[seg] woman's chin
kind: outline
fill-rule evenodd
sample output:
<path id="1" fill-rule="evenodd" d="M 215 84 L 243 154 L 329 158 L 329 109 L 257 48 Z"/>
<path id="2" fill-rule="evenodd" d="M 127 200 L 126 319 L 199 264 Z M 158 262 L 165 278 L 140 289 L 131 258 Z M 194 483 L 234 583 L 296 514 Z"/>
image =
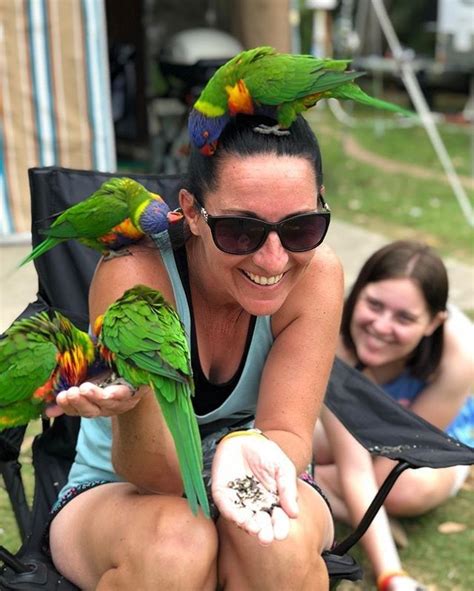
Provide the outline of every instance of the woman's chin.
<path id="1" fill-rule="evenodd" d="M 381 352 L 373 351 L 365 349 L 357 349 L 357 356 L 359 360 L 364 366 L 371 367 L 378 367 L 386 364 L 390 362 Z"/>

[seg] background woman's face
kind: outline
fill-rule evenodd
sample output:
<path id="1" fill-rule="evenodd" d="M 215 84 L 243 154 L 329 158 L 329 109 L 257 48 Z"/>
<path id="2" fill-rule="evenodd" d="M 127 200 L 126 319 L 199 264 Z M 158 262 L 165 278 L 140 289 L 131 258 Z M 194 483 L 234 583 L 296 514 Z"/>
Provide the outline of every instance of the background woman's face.
<path id="1" fill-rule="evenodd" d="M 414 281 L 408 278 L 397 278 L 367 284 L 360 293 L 353 312 L 350 329 L 358 357 L 364 365 L 375 367 L 405 360 L 409 357 L 424 336 L 432 334 L 439 322 L 431 317 L 421 290 Z"/>
<path id="2" fill-rule="evenodd" d="M 217 187 L 206 196 L 206 209 L 210 215 L 246 215 L 272 222 L 277 222 L 288 216 L 316 210 L 317 195 L 314 172 L 310 163 L 303 158 L 263 154 L 249 157 L 230 157 L 222 163 Z M 231 300 L 235 301 L 252 314 L 272 314 L 281 306 L 314 255 L 315 250 L 301 253 L 292 253 L 284 249 L 276 233 L 271 232 L 263 246 L 257 252 L 242 256 L 230 255 L 222 252 L 214 245 L 208 225 L 201 218 L 198 231 L 202 239 L 207 265 L 216 282 Z"/>

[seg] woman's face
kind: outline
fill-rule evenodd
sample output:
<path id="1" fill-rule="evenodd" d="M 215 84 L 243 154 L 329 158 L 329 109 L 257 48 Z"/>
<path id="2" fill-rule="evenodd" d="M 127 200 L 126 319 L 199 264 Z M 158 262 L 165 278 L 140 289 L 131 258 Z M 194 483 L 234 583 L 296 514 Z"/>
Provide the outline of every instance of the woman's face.
<path id="1" fill-rule="evenodd" d="M 302 158 L 264 154 L 245 157 L 229 157 L 222 163 L 217 188 L 206 195 L 205 208 L 210 215 L 230 215 L 249 216 L 272 222 L 277 222 L 291 215 L 314 211 L 317 205 L 317 197 L 314 173 L 310 163 Z M 257 251 L 248 255 L 233 255 L 222 252 L 214 244 L 209 227 L 201 215 L 197 215 L 190 222 L 191 231 L 202 239 L 199 259 L 205 263 L 200 269 L 206 269 L 207 285 L 218 291 L 221 303 L 237 303 L 247 311 L 255 315 L 272 314 L 279 309 L 313 258 L 315 250 L 295 254 L 284 249 L 277 234 L 271 231 L 262 247 Z"/>
<path id="2" fill-rule="evenodd" d="M 362 290 L 354 307 L 350 329 L 351 335 L 354 342 L 359 360 L 368 367 L 378 367 L 404 361 L 409 357 L 424 336 L 429 336 L 442 321 L 442 313 L 432 318 L 427 307 L 426 302 L 421 291 L 415 282 L 409 278 L 397 278 L 384 280 L 367 284 Z"/>

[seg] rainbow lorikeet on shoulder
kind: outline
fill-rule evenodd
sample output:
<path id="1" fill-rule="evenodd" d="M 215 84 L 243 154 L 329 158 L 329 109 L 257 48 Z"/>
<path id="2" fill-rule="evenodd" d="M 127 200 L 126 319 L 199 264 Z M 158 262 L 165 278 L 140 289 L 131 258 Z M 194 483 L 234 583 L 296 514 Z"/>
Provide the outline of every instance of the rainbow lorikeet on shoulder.
<path id="1" fill-rule="evenodd" d="M 278 126 L 274 128 L 276 133 L 289 127 L 299 114 L 314 106 L 319 100 L 331 98 L 352 100 L 370 106 L 408 115 L 414 114 L 394 104 L 370 97 L 353 81 L 364 73 L 346 70 L 351 60 L 336 60 L 305 55 L 278 53 L 273 47 L 263 46 L 241 52 L 218 69 L 205 86 L 189 115 L 188 126 L 191 142 L 206 155 L 214 153 L 218 138 L 230 118 L 238 113 L 249 114 L 266 114 L 276 119 Z"/>
<path id="2" fill-rule="evenodd" d="M 17 320 L 8 328 L 0 342 L 0 430 L 27 424 L 31 420 L 39 417 L 47 405 L 54 402 L 57 393 L 72 386 L 79 385 L 85 381 L 89 368 L 93 366 L 95 359 L 95 350 L 93 342 L 89 335 L 75 327 L 66 317 L 55 311 L 50 317 L 47 312 L 40 312 L 28 318 Z"/>
<path id="3" fill-rule="evenodd" d="M 123 379 L 134 387 L 150 386 L 154 392 L 174 441 L 186 496 L 192 511 L 196 515 L 199 505 L 209 517 L 209 505 L 202 475 L 203 461 L 200 435 L 191 399 L 194 389 L 189 349 L 184 328 L 174 308 L 165 300 L 160 292 L 143 285 L 137 285 L 127 291 L 106 310 L 105 314 L 97 318 L 94 327 L 100 357 Z"/>
<path id="4" fill-rule="evenodd" d="M 49 228 L 43 231 L 47 238 L 35 247 L 30 254 L 20 262 L 21 266 L 35 259 L 62 242 L 74 239 L 87 246 L 107 255 L 123 247 L 137 242 L 147 235 L 158 233 L 166 229 L 171 213 L 167 203 L 158 195 L 150 192 L 138 182 L 126 177 L 112 178 L 102 184 L 100 188 L 86 199 L 70 207 L 58 215 Z"/>

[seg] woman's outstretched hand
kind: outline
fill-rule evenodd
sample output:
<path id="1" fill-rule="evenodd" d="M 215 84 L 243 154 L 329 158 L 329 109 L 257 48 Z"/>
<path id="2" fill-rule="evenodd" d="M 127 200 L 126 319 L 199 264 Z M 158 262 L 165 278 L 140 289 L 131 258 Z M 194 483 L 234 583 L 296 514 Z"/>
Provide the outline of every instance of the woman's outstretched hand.
<path id="1" fill-rule="evenodd" d="M 114 416 L 128 411 L 135 407 L 142 397 L 144 390 L 133 391 L 128 385 L 120 384 L 110 384 L 105 387 L 101 387 L 91 382 L 86 382 L 77 387 L 72 387 L 67 390 L 58 393 L 55 404 L 46 409 L 46 415 L 49 417 L 55 417 L 64 414 L 89 418 L 101 416 Z"/>
<path id="2" fill-rule="evenodd" d="M 218 445 L 212 467 L 212 493 L 213 499 L 221 515 L 249 533 L 258 537 L 259 542 L 266 545 L 275 540 L 283 540 L 288 536 L 290 528 L 290 520 L 298 516 L 297 491 L 297 477 L 294 465 L 277 444 L 263 436 L 255 433 L 247 433 L 223 439 Z"/>

